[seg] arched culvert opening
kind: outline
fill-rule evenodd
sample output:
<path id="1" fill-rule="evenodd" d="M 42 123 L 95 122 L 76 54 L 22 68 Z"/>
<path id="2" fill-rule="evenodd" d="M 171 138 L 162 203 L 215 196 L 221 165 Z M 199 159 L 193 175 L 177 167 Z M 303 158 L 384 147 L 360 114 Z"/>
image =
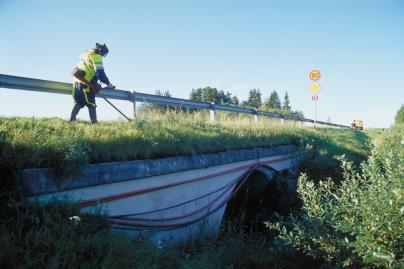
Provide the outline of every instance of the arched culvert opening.
<path id="1" fill-rule="evenodd" d="M 226 224 L 231 223 L 238 226 L 241 225 L 245 230 L 260 231 L 266 228 L 262 222 L 267 219 L 278 209 L 282 191 L 280 188 L 278 180 L 274 180 L 278 174 L 276 171 L 268 167 L 257 167 L 255 171 L 250 175 L 236 193 L 233 193 L 233 196 L 227 204 L 222 221 L 224 228 Z"/>

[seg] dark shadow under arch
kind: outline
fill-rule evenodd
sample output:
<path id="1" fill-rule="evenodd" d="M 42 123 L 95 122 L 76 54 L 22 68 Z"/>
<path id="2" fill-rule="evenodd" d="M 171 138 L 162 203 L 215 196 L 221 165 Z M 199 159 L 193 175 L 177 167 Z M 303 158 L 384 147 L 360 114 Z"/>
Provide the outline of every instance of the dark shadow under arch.
<path id="1" fill-rule="evenodd" d="M 238 190 L 227 204 L 222 221 L 222 224 L 230 222 L 234 224 L 241 225 L 246 229 L 251 230 L 261 230 L 265 228 L 262 222 L 264 220 L 275 211 L 278 205 L 279 195 L 280 195 L 278 183 L 274 180 L 278 174 L 275 170 L 268 167 L 260 166 L 245 180 Z M 233 191 L 238 188 L 236 186 Z"/>

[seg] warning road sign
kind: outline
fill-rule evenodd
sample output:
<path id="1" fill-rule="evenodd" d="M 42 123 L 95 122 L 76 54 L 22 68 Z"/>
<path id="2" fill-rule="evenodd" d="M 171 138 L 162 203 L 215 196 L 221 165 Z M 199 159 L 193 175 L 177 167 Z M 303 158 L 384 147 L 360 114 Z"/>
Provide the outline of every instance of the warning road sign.
<path id="1" fill-rule="evenodd" d="M 310 87 L 311 92 L 315 95 L 319 92 L 321 88 L 319 84 L 315 83 L 312 83 L 312 85 Z"/>

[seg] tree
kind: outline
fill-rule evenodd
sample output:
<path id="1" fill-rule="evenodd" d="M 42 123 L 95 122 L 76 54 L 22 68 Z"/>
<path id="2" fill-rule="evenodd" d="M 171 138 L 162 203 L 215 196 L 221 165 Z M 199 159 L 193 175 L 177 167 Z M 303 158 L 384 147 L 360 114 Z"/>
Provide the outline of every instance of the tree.
<path id="1" fill-rule="evenodd" d="M 190 94 L 190 100 L 197 101 L 202 101 L 202 89 L 200 88 L 196 89 L 192 89 L 191 93 Z"/>
<path id="2" fill-rule="evenodd" d="M 270 95 L 270 96 L 267 100 L 264 105 L 265 110 L 281 110 L 281 102 L 278 94 L 275 89 Z"/>
<path id="3" fill-rule="evenodd" d="M 262 106 L 261 94 L 259 89 L 251 89 L 249 93 L 249 95 L 247 103 L 248 106 L 258 109 L 259 108 Z"/>
<path id="4" fill-rule="evenodd" d="M 223 90 L 219 90 L 217 94 L 216 100 L 215 103 L 224 104 L 226 101 L 226 95 Z"/>
<path id="5" fill-rule="evenodd" d="M 301 118 L 304 118 L 304 115 L 302 111 L 299 111 L 295 110 L 297 111 L 292 111 L 290 114 L 293 116 Z"/>
<path id="6" fill-rule="evenodd" d="M 239 104 L 239 100 L 236 95 L 233 95 L 231 98 L 230 103 L 231 105 L 238 106 Z"/>
<path id="7" fill-rule="evenodd" d="M 228 90 L 224 96 L 223 103 L 227 105 L 231 105 L 232 104 L 231 101 L 232 95 Z"/>
<path id="8" fill-rule="evenodd" d="M 224 92 L 224 90 L 218 90 L 209 86 L 204 88 L 192 89 L 190 95 L 190 100 L 197 101 L 199 101 L 214 102 L 218 104 L 233 105 L 239 105 L 239 101 L 237 97 L 232 95 L 229 91 Z"/>
<path id="9" fill-rule="evenodd" d="M 202 89 L 202 101 L 211 102 L 219 103 L 220 101 L 218 94 L 218 90 L 216 88 L 206 87 Z"/>
<path id="10" fill-rule="evenodd" d="M 170 90 L 164 91 L 164 92 L 160 90 L 156 90 L 155 93 L 155 95 L 163 96 L 167 97 L 171 97 L 171 95 L 169 91 Z"/>
<path id="11" fill-rule="evenodd" d="M 285 94 L 282 108 L 283 111 L 290 111 L 291 109 L 289 96 L 286 90 Z"/>
<path id="12" fill-rule="evenodd" d="M 395 118 L 395 123 L 398 124 L 403 124 L 404 122 L 404 105 L 401 105 L 400 109 L 397 112 Z"/>

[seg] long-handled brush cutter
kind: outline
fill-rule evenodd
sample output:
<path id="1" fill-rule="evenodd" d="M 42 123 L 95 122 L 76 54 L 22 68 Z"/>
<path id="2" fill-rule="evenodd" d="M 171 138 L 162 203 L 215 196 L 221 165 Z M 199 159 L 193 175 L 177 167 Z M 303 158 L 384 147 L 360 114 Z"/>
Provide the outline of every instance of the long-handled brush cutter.
<path id="1" fill-rule="evenodd" d="M 101 97 L 109 104 L 118 112 L 125 118 L 129 121 L 131 121 L 133 120 L 128 117 L 113 104 L 106 98 L 100 94 L 99 93 L 97 94 Z M 108 88 L 103 88 L 106 89 L 110 89 Z"/>

